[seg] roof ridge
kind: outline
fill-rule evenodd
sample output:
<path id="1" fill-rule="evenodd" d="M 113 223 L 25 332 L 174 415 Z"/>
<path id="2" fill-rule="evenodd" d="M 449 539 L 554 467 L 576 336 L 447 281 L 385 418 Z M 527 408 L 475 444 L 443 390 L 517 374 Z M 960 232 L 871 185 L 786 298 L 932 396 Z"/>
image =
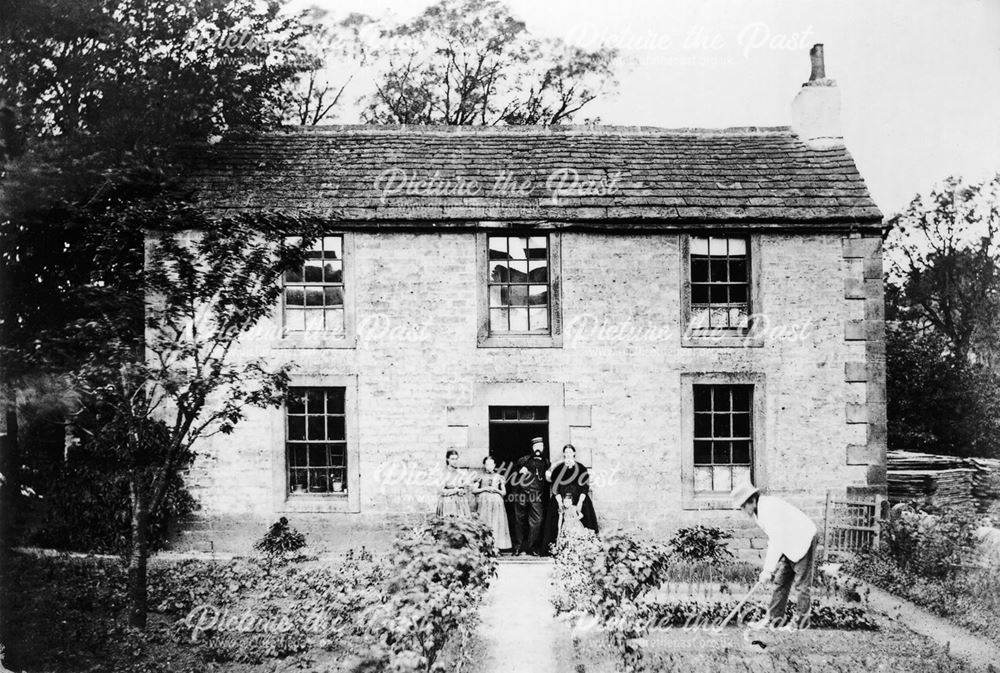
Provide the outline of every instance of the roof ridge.
<path id="1" fill-rule="evenodd" d="M 595 136 L 614 135 L 632 135 L 636 136 L 651 135 L 703 135 L 707 136 L 730 135 L 753 135 L 784 136 L 795 135 L 790 126 L 747 126 L 712 128 L 694 127 L 669 128 L 652 126 L 624 126 L 558 125 L 554 126 L 536 125 L 486 126 L 454 125 L 376 125 L 349 124 L 350 125 L 285 126 L 277 127 L 268 134 L 335 135 L 481 135 L 485 136 L 522 135 L 591 135 Z M 236 134 L 240 134 L 240 129 L 233 129 Z"/>

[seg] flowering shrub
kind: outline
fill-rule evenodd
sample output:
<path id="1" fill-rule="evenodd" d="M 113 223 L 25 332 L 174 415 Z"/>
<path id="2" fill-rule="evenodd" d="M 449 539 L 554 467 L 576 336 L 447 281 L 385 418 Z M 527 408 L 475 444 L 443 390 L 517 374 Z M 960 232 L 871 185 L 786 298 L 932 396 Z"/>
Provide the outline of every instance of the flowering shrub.
<path id="1" fill-rule="evenodd" d="M 677 558 L 688 561 L 703 561 L 715 564 L 722 564 L 733 560 L 733 554 L 728 548 L 725 540 L 733 538 L 731 533 L 716 527 L 699 525 L 679 529 L 668 543 Z"/>
<path id="2" fill-rule="evenodd" d="M 389 573 L 380 591 L 384 601 L 369 606 L 362 620 L 380 645 L 376 654 L 385 664 L 380 670 L 399 672 L 431 671 L 439 654 L 450 636 L 472 619 L 483 593 L 496 573 L 496 558 L 491 529 L 478 520 L 453 517 L 435 517 L 425 525 L 396 540 L 391 560 Z"/>

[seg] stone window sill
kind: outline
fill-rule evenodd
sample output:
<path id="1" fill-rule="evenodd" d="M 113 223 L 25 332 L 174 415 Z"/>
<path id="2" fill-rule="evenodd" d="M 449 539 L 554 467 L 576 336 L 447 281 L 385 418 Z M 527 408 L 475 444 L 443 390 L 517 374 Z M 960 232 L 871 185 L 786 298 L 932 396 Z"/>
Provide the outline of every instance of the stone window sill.
<path id="1" fill-rule="evenodd" d="M 305 494 L 289 494 L 285 500 L 278 508 L 278 512 L 348 512 L 352 511 L 347 492 L 341 493 Z"/>
<path id="2" fill-rule="evenodd" d="M 488 348 L 562 348 L 562 334 L 491 334 L 489 335 L 479 335 L 477 347 Z"/>
<path id="3" fill-rule="evenodd" d="M 723 510 L 733 510 L 731 499 L 731 495 L 727 493 L 723 495 L 722 494 L 699 494 L 689 495 L 683 498 L 682 509 L 687 510 L 704 510 L 708 511 Z"/>
<path id="4" fill-rule="evenodd" d="M 700 333 L 696 331 L 687 331 L 681 335 L 681 347 L 728 348 L 756 348 L 763 347 L 764 340 L 762 335 L 745 332 L 741 330 L 718 330 L 707 333 Z"/>
<path id="5" fill-rule="evenodd" d="M 356 347 L 356 337 L 340 334 L 319 334 L 296 333 L 286 335 L 271 342 L 271 347 L 275 349 L 351 349 Z"/>

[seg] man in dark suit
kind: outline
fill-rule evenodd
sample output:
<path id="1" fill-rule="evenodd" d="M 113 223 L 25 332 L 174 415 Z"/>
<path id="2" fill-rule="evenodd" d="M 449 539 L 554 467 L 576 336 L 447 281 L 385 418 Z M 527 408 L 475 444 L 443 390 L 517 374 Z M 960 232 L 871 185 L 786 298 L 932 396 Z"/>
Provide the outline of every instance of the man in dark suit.
<path id="1" fill-rule="evenodd" d="M 514 538 L 515 554 L 527 553 L 537 557 L 542 551 L 541 547 L 546 491 L 545 473 L 549 465 L 544 457 L 544 440 L 540 436 L 532 439 L 532 452 L 516 461 L 513 482 L 517 487 L 518 491 L 515 501 L 515 533 Z"/>

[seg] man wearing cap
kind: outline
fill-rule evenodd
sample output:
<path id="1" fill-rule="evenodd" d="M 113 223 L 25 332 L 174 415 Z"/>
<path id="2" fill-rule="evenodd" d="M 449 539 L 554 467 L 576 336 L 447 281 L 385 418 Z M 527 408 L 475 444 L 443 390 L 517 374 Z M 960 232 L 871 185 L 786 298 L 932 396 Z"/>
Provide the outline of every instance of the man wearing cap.
<path id="1" fill-rule="evenodd" d="M 542 535 L 545 497 L 545 473 L 548 466 L 544 458 L 544 441 L 541 436 L 531 439 L 531 453 L 519 459 L 515 465 L 515 475 L 512 483 L 519 488 L 515 501 L 515 533 L 514 538 L 515 554 L 527 553 L 531 555 L 538 555 Z"/>
<path id="2" fill-rule="evenodd" d="M 777 624 L 783 621 L 790 590 L 794 587 L 797 596 L 796 607 L 796 620 L 785 628 L 791 629 L 808 628 L 811 603 L 810 593 L 816 548 L 818 544 L 817 527 L 802 511 L 781 498 L 761 494 L 757 488 L 750 484 L 743 484 L 733 491 L 733 505 L 753 518 L 768 537 L 768 546 L 759 580 L 763 583 L 773 580 L 777 583 L 766 615 L 759 621 L 749 625 L 754 630 Z"/>

